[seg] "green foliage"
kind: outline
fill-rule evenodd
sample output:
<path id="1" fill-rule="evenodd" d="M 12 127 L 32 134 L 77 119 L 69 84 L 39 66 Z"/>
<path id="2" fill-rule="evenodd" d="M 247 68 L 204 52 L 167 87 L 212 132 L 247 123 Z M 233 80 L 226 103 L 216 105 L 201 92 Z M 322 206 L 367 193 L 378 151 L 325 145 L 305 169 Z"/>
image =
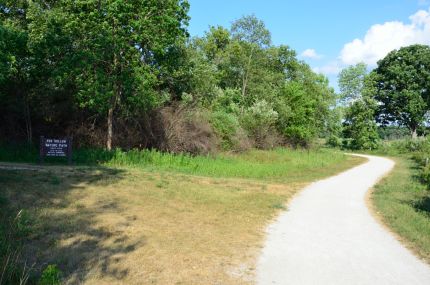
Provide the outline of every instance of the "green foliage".
<path id="1" fill-rule="evenodd" d="M 429 111 L 430 105 L 430 47 L 425 45 L 412 45 L 412 46 L 400 48 L 391 52 L 382 60 L 378 62 L 378 66 L 374 73 L 377 91 L 376 99 L 379 103 L 378 118 L 381 123 L 386 124 L 394 122 L 402 125 L 408 127 L 411 132 L 412 136 L 416 137 L 417 128 L 423 124 L 425 120 L 425 114 Z"/>
<path id="2" fill-rule="evenodd" d="M 381 139 L 386 140 L 395 140 L 402 139 L 406 138 L 410 136 L 410 132 L 409 131 L 406 127 L 402 127 L 396 126 L 390 125 L 392 126 L 382 126 L 378 128 L 378 132 Z"/>
<path id="3" fill-rule="evenodd" d="M 18 66 L 26 64 L 25 68 L 17 68 L 15 79 L 9 79 L 4 88 L 8 88 L 10 96 L 22 97 L 21 101 L 29 100 L 31 94 L 32 100 L 25 107 L 30 110 L 26 111 L 27 134 L 31 140 L 31 113 L 36 111 L 42 124 L 49 124 L 55 121 L 63 124 L 63 119 L 59 114 L 66 113 L 83 112 L 88 116 L 104 118 L 109 110 L 112 115 L 108 118 L 111 125 L 114 113 L 123 118 L 142 114 L 163 101 L 162 92 L 179 93 L 184 88 L 180 82 L 186 72 L 177 71 L 182 64 L 182 47 L 188 34 L 185 29 L 188 22 L 188 4 L 187 0 L 167 1 L 149 1 L 99 0 L 83 1 L 60 0 L 47 4 L 43 1 L 6 1 L 0 9 L 2 34 L 5 26 L 12 26 L 29 42 L 18 45 L 24 52 L 19 49 L 12 50 L 14 55 L 0 55 L 8 58 L 9 65 Z M 4 78 L 6 72 L 0 66 L 0 77 Z M 155 14 L 160 16 L 148 17 Z"/>
<path id="4" fill-rule="evenodd" d="M 275 109 L 279 113 L 278 126 L 278 130 L 294 144 L 303 145 L 308 145 L 314 139 L 325 132 L 332 119 L 330 115 L 330 108 L 335 101 L 335 95 L 333 90 L 328 86 L 328 82 L 326 78 L 322 76 L 314 74 L 307 65 L 301 65 L 295 73 L 300 75 L 300 80 L 287 82 L 281 90 Z"/>
<path id="5" fill-rule="evenodd" d="M 251 107 L 246 109 L 243 115 L 242 120 L 242 124 L 251 137 L 256 140 L 257 144 L 262 144 L 267 136 L 273 131 L 276 124 L 278 118 L 278 114 L 268 102 L 264 100 L 255 102 Z"/>
<path id="6" fill-rule="evenodd" d="M 43 271 L 39 281 L 37 285 L 57 285 L 61 284 L 61 279 L 62 273 L 60 269 L 55 265 L 48 265 Z"/>
<path id="7" fill-rule="evenodd" d="M 341 102 L 344 104 L 348 104 L 348 102 L 360 99 L 362 95 L 362 92 L 365 87 L 365 80 L 367 73 L 367 65 L 363 63 L 359 63 L 354 66 L 347 67 L 340 72 L 338 76 L 339 80 L 338 81 L 339 87 L 341 94 Z"/>
<path id="8" fill-rule="evenodd" d="M 353 149 L 374 149 L 378 147 L 379 136 L 377 132 L 377 126 L 374 120 L 374 114 L 376 107 L 376 103 L 373 99 L 369 98 L 362 98 L 352 103 L 352 105 L 346 110 L 344 126 L 344 133 L 345 137 L 350 138 L 352 142 L 347 146 Z"/>
<path id="9" fill-rule="evenodd" d="M 211 102 L 211 106 L 213 110 L 219 111 L 223 111 L 228 113 L 239 114 L 241 110 L 240 109 L 240 105 L 241 107 L 243 101 L 241 95 L 240 91 L 239 89 L 235 89 L 227 88 L 224 90 L 218 88 L 216 93 L 217 93 L 213 101 Z"/>
<path id="10" fill-rule="evenodd" d="M 373 99 L 374 91 L 374 81 L 375 79 L 373 74 L 367 75 L 367 68 L 365 64 L 361 63 L 354 66 L 347 67 L 339 75 L 339 84 L 341 91 L 341 98 L 345 106 L 343 128 L 343 134 L 346 139 L 344 145 L 345 148 L 360 149 L 374 149 L 378 147 L 379 136 L 377 130 L 377 126 L 374 119 L 377 106 L 377 102 Z"/>
<path id="11" fill-rule="evenodd" d="M 222 111 L 216 111 L 211 114 L 210 121 L 218 136 L 221 140 L 221 149 L 226 150 L 236 149 L 240 144 L 239 139 L 242 139 L 238 134 L 242 131 L 237 116 L 233 113 L 229 113 Z"/>
<path id="12" fill-rule="evenodd" d="M 0 14 L 0 97 L 4 103 L 0 108 L 0 120 L 7 122 L 0 127 L 0 135 L 10 141 L 22 141 L 24 136 L 29 143 L 39 135 L 83 137 L 92 144 L 110 147 L 112 142 L 126 148 L 137 146 L 166 146 L 166 142 L 147 142 L 153 138 L 164 139 L 163 135 L 154 134 L 163 123 L 155 110 L 168 106 L 185 106 L 211 112 L 213 128 L 220 138 L 222 149 L 235 148 L 247 141 L 255 141 L 255 147 L 275 146 L 260 142 L 269 137 L 304 147 L 320 136 L 337 135 L 335 117 L 330 115 L 335 103 L 335 95 L 324 76 L 315 74 L 308 65 L 298 60 L 296 52 L 287 46 L 272 46 L 270 32 L 262 21 L 252 15 L 243 17 L 233 22 L 230 29 L 222 27 L 210 27 L 206 35 L 188 40 L 187 28 L 189 4 L 186 0 L 161 1 L 89 0 L 37 1 L 4 1 Z M 134 144 L 120 145 L 131 131 L 142 140 Z M 122 125 L 127 133 L 120 137 L 115 137 Z M 184 124 L 184 131 L 192 126 Z"/>
<path id="13" fill-rule="evenodd" d="M 237 20 L 232 24 L 231 28 L 231 32 L 233 39 L 238 41 L 245 42 L 256 45 L 260 47 L 265 47 L 271 45 L 271 35 L 265 26 L 265 24 L 254 15 L 245 16 Z"/>

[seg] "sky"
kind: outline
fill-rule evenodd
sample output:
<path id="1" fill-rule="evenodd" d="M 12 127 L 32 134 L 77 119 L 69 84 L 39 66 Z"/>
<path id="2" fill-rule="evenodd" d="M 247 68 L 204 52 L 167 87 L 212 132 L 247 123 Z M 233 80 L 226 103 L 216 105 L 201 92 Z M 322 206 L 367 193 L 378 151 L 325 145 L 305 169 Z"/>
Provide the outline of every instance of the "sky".
<path id="1" fill-rule="evenodd" d="M 203 36 L 210 26 L 223 26 L 229 28 L 233 21 L 245 15 L 253 14 L 265 22 L 267 28 L 271 31 L 273 45 L 287 45 L 296 50 L 298 57 L 306 62 L 317 72 L 325 74 L 330 80 L 330 84 L 337 90 L 337 75 L 342 68 L 364 61 L 370 69 L 374 68 L 378 60 L 382 59 L 391 50 L 417 43 L 424 44 L 430 44 L 430 0 L 335 0 L 211 0 L 189 0 L 191 18 L 189 28 L 190 36 Z"/>

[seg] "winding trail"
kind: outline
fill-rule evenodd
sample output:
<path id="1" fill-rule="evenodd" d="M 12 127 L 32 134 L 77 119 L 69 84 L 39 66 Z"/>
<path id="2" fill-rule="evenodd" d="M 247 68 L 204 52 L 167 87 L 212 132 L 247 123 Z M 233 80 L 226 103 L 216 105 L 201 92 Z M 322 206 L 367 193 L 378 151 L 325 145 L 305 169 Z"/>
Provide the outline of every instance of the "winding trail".
<path id="1" fill-rule="evenodd" d="M 367 191 L 383 176 L 393 168 L 394 162 L 388 159 L 370 156 L 362 156 L 370 159 L 366 163 L 333 177 L 314 183 L 301 192 L 290 204 L 288 209 L 267 230 L 267 240 L 257 265 L 257 284 L 263 285 L 280 284 L 331 284 L 361 284 L 393 284 L 412 285 L 417 284 L 430 285 L 430 267 L 416 257 L 405 248 L 374 219 L 366 206 L 365 197 Z"/>

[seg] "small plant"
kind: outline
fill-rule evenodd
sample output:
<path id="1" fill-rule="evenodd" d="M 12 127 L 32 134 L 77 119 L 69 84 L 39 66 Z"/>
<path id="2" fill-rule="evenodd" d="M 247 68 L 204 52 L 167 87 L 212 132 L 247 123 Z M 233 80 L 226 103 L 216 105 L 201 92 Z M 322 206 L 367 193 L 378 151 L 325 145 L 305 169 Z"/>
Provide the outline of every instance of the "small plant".
<path id="1" fill-rule="evenodd" d="M 62 273 L 60 269 L 55 265 L 48 265 L 42 273 L 41 277 L 38 283 L 40 285 L 57 285 L 61 284 L 61 279 Z"/>

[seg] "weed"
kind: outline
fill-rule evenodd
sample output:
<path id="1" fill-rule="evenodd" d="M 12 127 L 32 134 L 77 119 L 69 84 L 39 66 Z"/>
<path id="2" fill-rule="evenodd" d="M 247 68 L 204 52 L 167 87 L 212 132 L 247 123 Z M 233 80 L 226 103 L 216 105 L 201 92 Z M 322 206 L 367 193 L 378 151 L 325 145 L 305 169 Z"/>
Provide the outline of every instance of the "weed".
<path id="1" fill-rule="evenodd" d="M 38 285 L 57 285 L 61 284 L 61 280 L 62 272 L 58 268 L 56 265 L 48 265 L 42 273 L 41 277 L 38 283 Z"/>

